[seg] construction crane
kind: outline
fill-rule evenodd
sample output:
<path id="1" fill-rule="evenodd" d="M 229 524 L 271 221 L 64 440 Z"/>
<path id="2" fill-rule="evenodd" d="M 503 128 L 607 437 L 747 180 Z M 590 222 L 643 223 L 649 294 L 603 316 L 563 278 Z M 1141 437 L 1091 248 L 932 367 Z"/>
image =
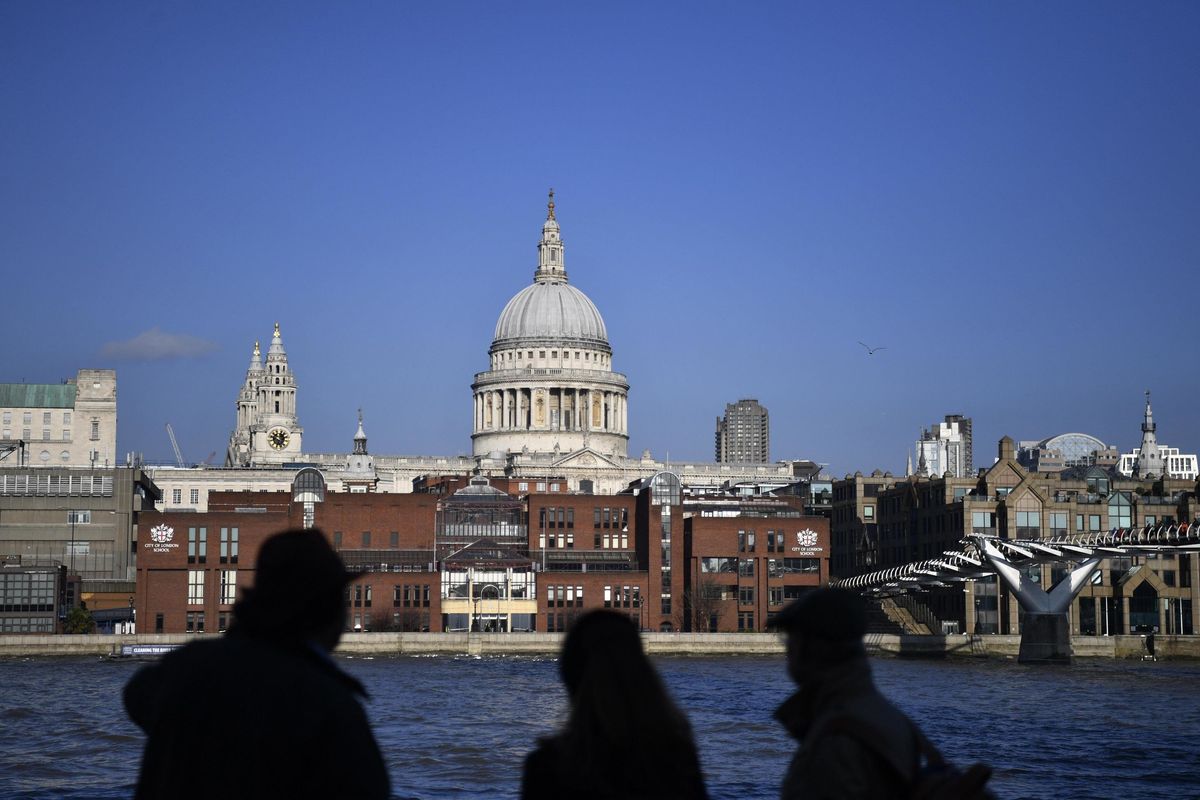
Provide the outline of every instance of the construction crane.
<path id="1" fill-rule="evenodd" d="M 165 427 L 168 434 L 178 467 L 182 468 L 185 467 L 185 462 L 175 436 L 174 432 L 170 423 L 166 423 Z"/>

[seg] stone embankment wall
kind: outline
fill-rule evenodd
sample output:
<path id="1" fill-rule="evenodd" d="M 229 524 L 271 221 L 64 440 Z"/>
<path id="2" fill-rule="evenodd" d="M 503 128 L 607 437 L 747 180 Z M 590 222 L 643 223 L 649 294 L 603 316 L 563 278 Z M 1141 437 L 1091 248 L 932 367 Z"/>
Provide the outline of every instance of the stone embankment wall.
<path id="1" fill-rule="evenodd" d="M 346 633 L 338 649 L 339 654 L 411 655 L 555 655 L 561 647 L 563 634 L 527 633 L 380 633 Z M 962 657 L 1015 659 L 1019 650 L 1020 636 L 901 636 L 870 634 L 864 641 L 872 655 L 927 658 Z M 184 634 L 144 634 L 136 635 L 0 635 L 0 657 L 107 656 L 119 653 L 123 644 L 153 645 L 183 643 L 194 637 Z M 731 634 L 643 633 L 646 651 L 652 655 L 753 656 L 783 655 L 783 641 L 775 634 Z M 1081 636 L 1072 637 L 1073 654 L 1079 658 L 1140 658 L 1146 653 L 1143 635 L 1101 637 Z M 1158 636 L 1154 639 L 1158 659 L 1200 659 L 1200 636 Z"/>

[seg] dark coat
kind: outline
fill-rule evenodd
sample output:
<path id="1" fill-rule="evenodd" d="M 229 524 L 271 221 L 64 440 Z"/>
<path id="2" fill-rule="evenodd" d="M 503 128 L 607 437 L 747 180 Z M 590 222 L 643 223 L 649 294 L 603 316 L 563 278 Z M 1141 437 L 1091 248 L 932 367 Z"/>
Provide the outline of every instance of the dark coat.
<path id="1" fill-rule="evenodd" d="M 673 754 L 663 753 L 653 774 L 642 776 L 630 775 L 629 764 L 618 763 L 605 771 L 606 780 L 587 779 L 582 767 L 569 756 L 559 736 L 540 741 L 539 745 L 526 759 L 523 770 L 521 800 L 636 800 L 640 798 L 660 800 L 706 800 L 707 794 L 698 758 L 693 747 L 688 746 L 685 752 Z"/>
<path id="2" fill-rule="evenodd" d="M 837 798 L 876 798 L 883 800 L 907 796 L 909 783 L 915 778 L 918 757 L 916 736 L 910 720 L 877 691 L 871 678 L 869 665 L 865 658 L 857 658 L 837 665 L 808 682 L 775 712 L 775 716 L 801 745 L 788 767 L 780 795 L 785 800 Z M 836 721 L 848 717 L 870 728 L 877 746 L 873 749 L 845 730 L 839 730 Z"/>
<path id="3" fill-rule="evenodd" d="M 361 685 L 308 643 L 278 644 L 249 637 L 235 628 L 223 637 L 190 643 L 137 672 L 124 689 L 124 702 L 129 715 L 148 735 L 135 798 L 154 798 L 386 798 L 390 795 L 388 775 L 363 709 L 355 695 L 366 695 Z"/>

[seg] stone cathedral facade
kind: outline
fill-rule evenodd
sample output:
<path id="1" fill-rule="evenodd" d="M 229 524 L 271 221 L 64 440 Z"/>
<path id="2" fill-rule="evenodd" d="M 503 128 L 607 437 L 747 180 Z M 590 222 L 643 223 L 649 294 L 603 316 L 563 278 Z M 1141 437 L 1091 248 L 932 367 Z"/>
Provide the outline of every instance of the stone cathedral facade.
<path id="1" fill-rule="evenodd" d="M 229 442 L 224 469 L 151 468 L 153 480 L 164 490 L 164 508 L 206 510 L 209 490 L 288 490 L 299 465 L 317 466 L 335 491 L 412 492 L 414 479 L 432 475 L 475 474 L 516 478 L 527 491 L 614 493 L 664 470 L 677 474 L 685 485 L 716 488 L 728 482 L 787 483 L 792 479 L 790 463 L 662 462 L 646 452 L 639 457 L 629 457 L 629 380 L 613 368 L 613 354 L 602 315 L 590 298 L 568 280 L 560 228 L 551 191 L 532 283 L 519 290 L 501 310 L 488 352 L 488 370 L 475 374 L 472 384 L 471 456 L 370 455 L 361 417 L 347 453 L 304 453 L 298 399 L 300 386 L 289 362 L 277 323 L 264 361 L 257 342 L 236 401 L 236 423 Z"/>

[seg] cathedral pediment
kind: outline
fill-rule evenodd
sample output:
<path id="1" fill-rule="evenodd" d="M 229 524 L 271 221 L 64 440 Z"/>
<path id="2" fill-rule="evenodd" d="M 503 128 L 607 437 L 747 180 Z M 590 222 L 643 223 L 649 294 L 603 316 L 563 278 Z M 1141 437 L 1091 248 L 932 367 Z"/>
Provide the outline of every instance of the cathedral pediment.
<path id="1" fill-rule="evenodd" d="M 552 467 L 571 467 L 588 469 L 605 468 L 622 468 L 622 464 L 609 455 L 603 454 L 589 447 L 585 447 L 579 450 L 565 454 L 551 462 Z"/>

